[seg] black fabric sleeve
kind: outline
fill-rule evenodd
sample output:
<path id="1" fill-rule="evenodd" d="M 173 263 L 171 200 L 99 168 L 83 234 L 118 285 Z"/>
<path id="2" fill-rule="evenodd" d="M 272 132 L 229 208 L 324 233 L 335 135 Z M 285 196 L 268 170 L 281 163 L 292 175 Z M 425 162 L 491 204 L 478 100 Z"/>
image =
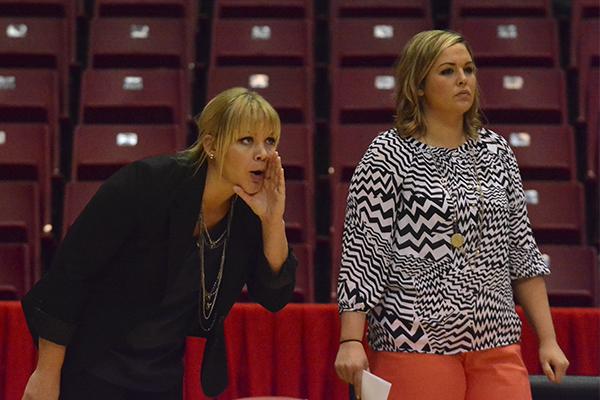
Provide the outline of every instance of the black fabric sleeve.
<path id="1" fill-rule="evenodd" d="M 288 255 L 279 272 L 275 274 L 270 267 L 268 262 L 262 250 L 262 241 L 260 241 L 259 250 L 256 259 L 256 266 L 247 283 L 250 298 L 257 302 L 270 311 L 274 312 L 278 311 L 291 301 L 295 286 L 297 261 L 290 247 L 288 251 Z"/>
<path id="2" fill-rule="evenodd" d="M 41 337 L 58 344 L 67 345 L 84 311 L 95 282 L 99 279 L 105 279 L 109 271 L 110 259 L 115 256 L 135 227 L 135 213 L 139 187 L 138 183 L 139 165 L 135 163 L 122 168 L 104 183 L 89 202 L 72 226 L 58 249 L 51 268 L 22 300 L 22 305 L 29 328 L 37 345 L 37 337 Z"/>

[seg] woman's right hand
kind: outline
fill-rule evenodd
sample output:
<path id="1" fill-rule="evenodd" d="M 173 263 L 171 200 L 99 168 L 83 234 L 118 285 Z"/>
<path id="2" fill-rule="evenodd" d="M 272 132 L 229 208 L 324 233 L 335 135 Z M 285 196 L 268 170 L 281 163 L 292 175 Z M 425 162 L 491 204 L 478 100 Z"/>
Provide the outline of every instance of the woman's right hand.
<path id="1" fill-rule="evenodd" d="M 23 395 L 22 400 L 58 400 L 60 392 L 60 373 L 58 374 L 41 371 L 37 369 L 30 376 Z"/>
<path id="2" fill-rule="evenodd" d="M 351 341 L 340 344 L 335 362 L 335 367 L 338 377 L 344 381 L 354 386 L 355 395 L 357 399 L 360 399 L 361 391 L 361 386 L 362 370 L 369 370 L 368 360 L 362 343 L 357 341 Z"/>

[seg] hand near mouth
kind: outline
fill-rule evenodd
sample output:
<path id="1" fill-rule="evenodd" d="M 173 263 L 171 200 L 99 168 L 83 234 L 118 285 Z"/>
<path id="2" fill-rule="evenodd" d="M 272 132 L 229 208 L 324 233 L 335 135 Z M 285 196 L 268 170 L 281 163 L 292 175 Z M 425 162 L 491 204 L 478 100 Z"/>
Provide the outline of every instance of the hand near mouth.
<path id="1" fill-rule="evenodd" d="M 246 193 L 243 188 L 237 185 L 233 188 L 235 193 L 243 199 L 257 216 L 264 222 L 273 221 L 282 221 L 285 207 L 285 182 L 281 159 L 278 153 L 274 152 L 267 160 L 267 164 L 261 189 L 255 194 Z"/>

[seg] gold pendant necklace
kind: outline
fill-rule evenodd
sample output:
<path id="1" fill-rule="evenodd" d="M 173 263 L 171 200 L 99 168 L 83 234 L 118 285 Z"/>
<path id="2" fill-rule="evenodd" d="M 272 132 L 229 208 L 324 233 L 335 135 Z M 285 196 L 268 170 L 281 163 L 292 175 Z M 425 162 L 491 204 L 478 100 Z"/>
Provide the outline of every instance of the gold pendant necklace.
<path id="1" fill-rule="evenodd" d="M 460 233 L 454 233 L 451 237 L 451 244 L 452 244 L 454 248 L 458 248 L 462 247 L 465 241 L 465 240 L 464 236 Z"/>

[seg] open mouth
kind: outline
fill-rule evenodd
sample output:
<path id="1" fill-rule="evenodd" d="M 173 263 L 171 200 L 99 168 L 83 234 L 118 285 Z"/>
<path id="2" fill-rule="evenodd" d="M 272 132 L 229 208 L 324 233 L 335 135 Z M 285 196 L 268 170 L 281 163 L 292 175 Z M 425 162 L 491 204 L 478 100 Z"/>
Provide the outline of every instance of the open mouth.
<path id="1" fill-rule="evenodd" d="M 264 171 L 258 170 L 254 170 L 256 171 L 250 171 L 253 176 L 256 177 L 262 177 L 264 175 Z"/>

